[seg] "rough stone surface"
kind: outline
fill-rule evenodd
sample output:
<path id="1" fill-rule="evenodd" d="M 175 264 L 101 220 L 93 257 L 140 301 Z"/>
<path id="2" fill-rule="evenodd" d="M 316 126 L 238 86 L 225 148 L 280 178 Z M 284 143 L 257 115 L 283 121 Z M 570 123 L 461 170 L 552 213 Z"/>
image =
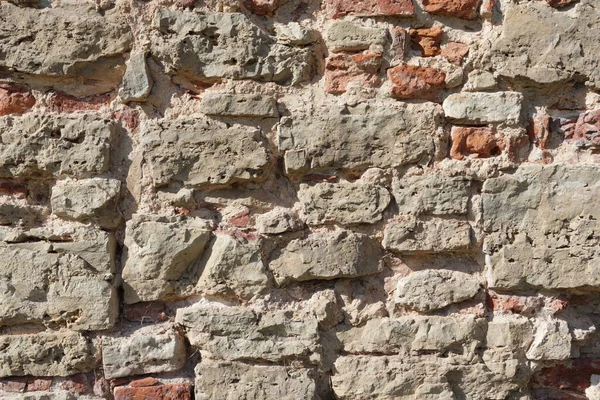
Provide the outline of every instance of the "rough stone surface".
<path id="1" fill-rule="evenodd" d="M 36 376 L 66 376 L 81 372 L 88 372 L 94 368 L 95 362 L 90 344 L 81 334 L 67 331 L 54 332 L 20 335 L 6 335 L 0 336 L 0 347 L 4 350 L 0 354 L 0 377 L 29 375 Z"/>
<path id="2" fill-rule="evenodd" d="M 105 378 L 110 379 L 134 375 L 151 373 L 175 371 L 181 368 L 185 362 L 186 358 L 185 343 L 181 334 L 169 326 L 165 326 L 158 330 L 153 327 L 140 329 L 128 337 L 121 337 L 117 338 L 105 337 L 102 342 L 102 361 Z"/>
<path id="3" fill-rule="evenodd" d="M 379 28 L 368 28 L 349 21 L 337 21 L 332 24 L 327 33 L 326 39 L 328 47 L 332 52 L 349 51 L 359 51 L 368 49 L 372 46 L 376 46 L 383 47 L 386 43 L 386 30 Z"/>
<path id="4" fill-rule="evenodd" d="M 443 103 L 443 107 L 447 118 L 458 122 L 474 124 L 508 122 L 516 125 L 521 120 L 522 104 L 523 98 L 522 94 L 515 92 L 473 93 L 466 92 L 451 95 L 446 98 Z"/>
<path id="5" fill-rule="evenodd" d="M 223 123 L 193 118 L 182 118 L 174 120 L 161 120 L 150 122 L 144 126 L 144 158 L 150 166 L 155 187 L 175 182 L 181 182 L 190 186 L 220 185 L 256 179 L 260 177 L 268 160 L 268 156 L 261 132 L 255 128 L 238 126 L 230 127 Z"/>
<path id="6" fill-rule="evenodd" d="M 441 92 L 445 86 L 445 80 L 446 76 L 444 72 L 434 68 L 406 65 L 402 65 L 397 67 L 392 68 L 387 71 L 388 77 L 392 83 L 392 89 L 391 93 L 392 97 L 399 99 L 423 99 L 435 102 L 440 102 Z"/>
<path id="7" fill-rule="evenodd" d="M 118 199 L 121 187 L 121 181 L 114 179 L 90 178 L 92 179 L 72 180 L 61 180 L 52 188 L 51 204 L 53 213 L 62 218 L 84 221 L 93 221 L 106 228 L 113 228 L 117 227 L 120 221 L 120 214 L 118 208 Z"/>
<path id="8" fill-rule="evenodd" d="M 35 97 L 31 93 L 25 85 L 16 85 L 0 84 L 0 117 L 11 114 L 21 114 L 29 110 L 35 105 L 36 101 Z"/>
<path id="9" fill-rule="evenodd" d="M 135 303 L 141 301 L 159 300 L 171 295 L 176 296 L 184 293 L 188 286 L 194 286 L 199 274 L 197 262 L 203 254 L 211 236 L 211 232 L 205 220 L 194 218 L 160 218 L 144 215 L 135 215 L 127 224 L 125 243 L 128 252 L 124 258 L 123 277 L 126 303 Z"/>
<path id="10" fill-rule="evenodd" d="M 377 76 L 382 64 L 382 58 L 381 54 L 375 53 L 368 54 L 337 54 L 333 55 L 326 60 L 326 90 L 328 93 L 339 94 L 346 92 L 350 86 L 367 87 L 376 88 L 382 80 Z"/>
<path id="11" fill-rule="evenodd" d="M 381 220 L 383 212 L 390 203 L 391 196 L 385 188 L 376 185 L 365 183 L 349 183 L 345 184 L 319 183 L 313 186 L 302 185 L 298 194 L 299 199 L 303 206 L 303 210 L 306 215 L 306 222 L 310 225 L 316 225 L 334 222 L 342 224 L 370 224 Z"/>
<path id="12" fill-rule="evenodd" d="M 342 0 L 327 0 L 326 5 L 332 18 L 339 18 L 347 15 L 368 16 L 412 16 L 414 13 L 414 5 L 412 0 L 358 0 L 354 1 Z"/>
<path id="13" fill-rule="evenodd" d="M 0 118 L 0 177 L 15 177 L 20 175 L 37 174 L 78 177 L 86 177 L 108 171 L 111 143 L 114 133 L 114 128 L 111 122 L 90 114 L 84 115 L 71 115 L 58 116 L 46 115 L 26 115 L 22 117 L 15 117 L 9 116 Z"/>
<path id="14" fill-rule="evenodd" d="M 429 161 L 435 155 L 435 138 L 439 124 L 439 108 L 431 104 L 407 104 L 404 109 L 375 111 L 358 109 L 350 114 L 333 111 L 298 118 L 283 118 L 278 131 L 279 150 L 286 151 L 284 158 L 286 170 L 295 173 L 325 171 L 330 168 L 343 169 L 365 169 L 369 167 L 387 168 L 412 163 Z"/>
<path id="15" fill-rule="evenodd" d="M 452 146 L 450 150 L 450 156 L 455 159 L 462 160 L 467 156 L 482 158 L 489 157 L 495 155 L 499 155 L 504 146 L 502 139 L 498 138 L 490 128 L 453 126 L 451 132 Z"/>
<path id="16" fill-rule="evenodd" d="M 439 309 L 445 307 L 450 304 L 456 303 L 473 298 L 478 293 L 480 286 L 477 279 L 468 274 L 456 271 L 442 270 L 426 270 L 412 273 L 408 276 L 399 280 L 396 290 L 395 297 L 396 304 L 399 304 L 421 312 L 426 312 Z"/>
<path id="17" fill-rule="evenodd" d="M 424 10 L 429 13 L 456 17 L 469 20 L 477 18 L 478 14 L 478 10 L 481 0 L 423 0 Z"/>
<path id="18" fill-rule="evenodd" d="M 277 117 L 279 116 L 275 99 L 269 96 L 251 95 L 241 95 L 219 94 L 209 94 L 203 97 L 201 110 L 205 115 L 222 116 L 251 117 Z"/>
<path id="19" fill-rule="evenodd" d="M 114 395 L 115 400 L 122 400 L 149 399 L 174 400 L 192 400 L 191 387 L 188 383 L 175 383 L 156 386 L 131 388 L 133 387 L 119 387 L 115 388 Z"/>
<path id="20" fill-rule="evenodd" d="M 270 262 L 269 267 L 276 281 L 280 286 L 291 282 L 324 279 L 349 278 L 375 274 L 381 271 L 380 251 L 367 236 L 346 231 L 337 231 L 324 235 L 314 234 L 305 239 L 294 239 L 283 248 L 277 258 Z"/>
<path id="21" fill-rule="evenodd" d="M 308 399 L 316 398 L 316 385 L 314 381 L 314 371 L 306 368 L 297 368 L 281 366 L 245 364 L 238 362 L 222 362 L 204 361 L 196 366 L 196 398 L 204 398 L 218 400 L 227 400 L 241 395 L 246 400 L 279 399 L 285 400 Z"/>
<path id="22" fill-rule="evenodd" d="M 123 77 L 122 88 L 119 94 L 121 98 L 124 102 L 137 101 L 142 101 L 146 99 L 152 89 L 153 81 L 150 75 L 146 62 L 146 53 L 140 52 L 138 53 L 133 53 L 128 60 L 126 72 Z"/>

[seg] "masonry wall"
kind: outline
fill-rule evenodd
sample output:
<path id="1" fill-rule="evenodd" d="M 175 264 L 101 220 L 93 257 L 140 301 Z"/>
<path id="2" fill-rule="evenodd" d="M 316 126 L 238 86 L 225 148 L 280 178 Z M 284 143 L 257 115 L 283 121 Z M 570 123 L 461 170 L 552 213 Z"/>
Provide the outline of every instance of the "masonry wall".
<path id="1" fill-rule="evenodd" d="M 593 0 L 139 0 L 0 0 L 0 399 L 362 400 L 373 399 L 434 400 L 600 399 L 600 295 L 600 157 L 600 4 Z"/>

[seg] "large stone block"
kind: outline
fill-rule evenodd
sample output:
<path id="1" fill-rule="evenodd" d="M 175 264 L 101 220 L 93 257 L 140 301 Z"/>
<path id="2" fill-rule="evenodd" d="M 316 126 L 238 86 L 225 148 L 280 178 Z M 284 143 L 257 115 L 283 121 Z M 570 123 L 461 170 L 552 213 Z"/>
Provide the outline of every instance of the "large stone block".
<path id="1" fill-rule="evenodd" d="M 499 123 L 518 124 L 521 120 L 523 96 L 520 92 L 495 92 L 491 93 L 475 92 L 464 92 L 449 95 L 443 102 L 443 107 L 447 118 L 458 122 L 472 124 Z"/>
<path id="2" fill-rule="evenodd" d="M 123 273 L 125 302 L 129 304 L 144 301 L 153 301 L 186 294 L 192 294 L 200 273 L 199 262 L 210 240 L 211 232 L 207 221 L 195 218 L 162 217 L 136 214 L 126 225 L 125 242 L 126 252 L 123 257 Z"/>
<path id="3" fill-rule="evenodd" d="M 291 117 L 283 117 L 278 129 L 278 145 L 280 151 L 285 151 L 284 159 L 286 170 L 290 173 L 298 174 L 340 169 L 364 170 L 370 167 L 390 168 L 412 163 L 426 163 L 435 157 L 436 149 L 435 140 L 440 134 L 441 108 L 431 103 L 407 104 L 394 108 L 389 105 L 374 105 L 368 109 L 354 111 L 347 113 L 333 111 L 309 115 L 295 115 Z"/>
<path id="4" fill-rule="evenodd" d="M 331 18 L 340 18 L 347 15 L 366 16 L 414 16 L 414 5 L 412 0 L 327 0 L 325 4 Z"/>
<path id="5" fill-rule="evenodd" d="M 187 308 L 182 308 L 177 311 L 176 322 L 182 325 L 186 330 L 186 335 L 191 345 L 199 348 L 203 359 L 217 359 L 235 361 L 258 361 L 277 362 L 294 359 L 309 361 L 315 361 L 320 349 L 318 330 L 318 322 L 314 315 L 281 311 L 267 312 L 259 315 L 244 307 L 230 307 L 198 304 Z"/>
<path id="6" fill-rule="evenodd" d="M 59 116 L 45 115 L 26 115 L 22 117 L 0 117 L 0 177 L 14 177 L 28 175 L 48 175 L 78 177 L 88 177 L 106 172 L 109 167 L 109 159 L 111 142 L 113 137 L 114 126 L 110 121 L 102 119 L 90 114 L 72 114 Z"/>
<path id="7" fill-rule="evenodd" d="M 553 289 L 596 287 L 600 285 L 598 261 L 600 257 L 598 250 L 600 210 L 594 203 L 600 194 L 600 169 L 594 165 L 557 165 L 549 166 L 529 165 L 520 167 L 515 173 L 487 180 L 483 187 L 483 207 L 484 229 L 488 232 L 484 245 L 487 258 L 489 287 L 519 289 L 535 287 Z"/>
<path id="8" fill-rule="evenodd" d="M 326 42 L 329 50 L 333 52 L 346 51 L 360 51 L 368 49 L 372 46 L 377 46 L 382 49 L 387 42 L 387 33 L 385 29 L 377 28 L 365 27 L 350 21 L 336 21 L 328 29 L 326 37 Z"/>
<path id="9" fill-rule="evenodd" d="M 211 81 L 219 78 L 242 79 L 251 79 L 261 81 L 270 81 L 286 84 L 293 84 L 310 79 L 314 69 L 313 53 L 310 47 L 300 47 L 277 43 L 276 38 L 269 35 L 254 24 L 242 13 L 202 13 L 175 11 L 159 8 L 156 12 L 152 24 L 159 36 L 152 43 L 151 54 L 163 63 L 167 73 L 181 75 L 194 80 L 206 80 Z"/>
<path id="10" fill-rule="evenodd" d="M 0 2 L 0 67 L 9 68 L 21 72 L 40 75 L 53 76 L 81 77 L 92 81 L 107 81 L 113 88 L 118 85 L 124 72 L 124 53 L 130 50 L 133 40 L 129 25 L 122 14 L 115 9 L 102 14 L 97 11 L 92 3 L 66 2 L 40 10 L 33 8 L 22 8 L 6 2 Z"/>
<path id="11" fill-rule="evenodd" d="M 331 223 L 348 224 L 372 224 L 382 219 L 382 214 L 389 204 L 391 199 L 389 192 L 384 187 L 367 183 L 318 183 L 312 186 L 302 184 L 298 193 L 298 197 L 302 205 L 306 218 L 306 224 L 315 225 Z"/>
<path id="12" fill-rule="evenodd" d="M 96 330 L 109 329 L 114 325 L 118 312 L 118 297 L 115 288 L 111 282 L 114 269 L 115 241 L 111 234 L 81 227 L 75 230 L 27 232 L 16 233 L 3 232 L 5 242 L 0 244 L 0 325 L 12 325 L 35 322 L 54 327 L 66 326 L 75 330 Z"/>
<path id="13" fill-rule="evenodd" d="M 383 268 L 379 246 L 366 235 L 354 233 L 350 231 L 337 231 L 325 234 L 313 233 L 305 239 L 294 239 L 281 250 L 277 258 L 270 262 L 269 267 L 278 285 L 283 285 L 293 282 L 311 280 L 316 280 L 357 277 L 379 273 Z"/>
<path id="14" fill-rule="evenodd" d="M 220 116 L 243 117 L 272 118 L 277 118 L 279 115 L 275 98 L 256 94 L 235 94 L 209 93 L 203 96 L 200 111 L 207 115 Z"/>
<path id="15" fill-rule="evenodd" d="M 285 400 L 312 400 L 317 398 L 315 379 L 315 371 L 307 368 L 296 368 L 289 366 L 247 364 L 238 362 L 203 361 L 195 367 L 196 379 L 196 398 L 200 399 L 223 400 L 237 399 L 256 400 L 278 399 Z"/>
<path id="16" fill-rule="evenodd" d="M 101 226 L 109 229 L 116 228 L 122 219 L 118 207 L 118 203 L 121 186 L 121 182 L 115 179 L 95 178 L 90 179 L 72 180 L 70 179 L 58 181 L 52 189 L 51 204 L 53 213 L 61 218 L 83 221 L 91 221 L 96 222 Z"/>
<path id="17" fill-rule="evenodd" d="M 457 271 L 445 270 L 425 270 L 412 273 L 406 277 L 399 279 L 395 294 L 395 303 L 402 305 L 421 312 L 427 312 L 443 308 L 451 304 L 458 303 L 473 298 L 479 291 L 481 287 L 477 278 L 469 274 Z"/>
<path id="18" fill-rule="evenodd" d="M 186 349 L 183 336 L 172 327 L 159 325 L 140 329 L 130 336 L 120 337 L 104 337 L 102 343 L 102 359 L 104 375 L 107 379 L 143 374 L 175 371 L 183 367 L 186 359 Z"/>
<path id="19" fill-rule="evenodd" d="M 455 219 L 433 218 L 423 220 L 417 219 L 412 216 L 401 216 L 388 224 L 385 229 L 382 245 L 386 249 L 401 253 L 408 254 L 466 251 L 472 246 L 472 230 L 469 223 L 463 219 Z"/>
<path id="20" fill-rule="evenodd" d="M 256 128 L 237 126 L 229 127 L 223 123 L 196 118 L 180 118 L 172 120 L 162 120 L 147 122 L 143 127 L 144 159 L 148 162 L 155 186 L 162 186 L 174 182 L 182 182 L 186 185 L 196 187 L 212 185 L 223 185 L 239 182 L 255 180 L 262 176 L 264 168 L 268 161 L 268 155 L 264 139 L 260 131 Z"/>
<path id="21" fill-rule="evenodd" d="M 569 18 L 565 18 L 565 12 L 556 10 L 542 2 L 524 2 L 507 4 L 503 9 L 504 22 L 502 26 L 502 33 L 498 39 L 493 42 L 488 61 L 500 75 L 517 78 L 523 77 L 539 83 L 549 83 L 572 79 L 578 75 L 582 76 L 595 88 L 600 87 L 600 71 L 592 60 L 600 59 L 600 49 L 597 45 L 597 38 L 600 34 L 600 23 L 594 1 L 584 1 L 569 12 Z"/>
<path id="22" fill-rule="evenodd" d="M 95 361 L 92 351 L 91 346 L 83 336 L 77 333 L 66 331 L 61 331 L 56 333 L 44 332 L 35 334 L 15 335 L 0 335 L 0 377 L 13 376 L 67 376 L 82 372 L 88 372 L 95 368 Z"/>

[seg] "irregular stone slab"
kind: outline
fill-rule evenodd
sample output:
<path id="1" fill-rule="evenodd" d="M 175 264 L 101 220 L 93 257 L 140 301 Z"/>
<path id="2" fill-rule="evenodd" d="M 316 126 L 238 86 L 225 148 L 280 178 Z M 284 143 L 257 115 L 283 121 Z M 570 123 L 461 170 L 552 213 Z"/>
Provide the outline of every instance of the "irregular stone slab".
<path id="1" fill-rule="evenodd" d="M 268 156 L 263 137 L 259 129 L 248 127 L 236 126 L 228 128 L 224 123 L 196 118 L 178 118 L 180 119 L 147 121 L 143 127 L 144 157 L 150 168 L 154 185 L 158 187 L 174 182 L 183 182 L 186 186 L 201 187 L 212 185 L 223 185 L 246 181 L 256 180 L 262 176 L 264 168 L 268 162 Z"/>
<path id="2" fill-rule="evenodd" d="M 327 0 L 325 4 L 329 13 L 332 18 L 340 18 L 346 15 L 367 16 L 410 16 L 414 15 L 414 6 L 412 0 Z"/>
<path id="3" fill-rule="evenodd" d="M 598 251 L 600 210 L 594 204 L 600 193 L 600 169 L 593 165 L 565 165 L 543 166 L 526 165 L 521 167 L 513 174 L 487 180 L 483 187 L 483 207 L 484 229 L 488 232 L 484 244 L 484 250 L 487 254 L 488 280 L 490 288 L 524 289 L 534 287 L 557 289 L 595 287 L 600 285 L 598 262 L 600 255 Z"/>
<path id="4" fill-rule="evenodd" d="M 234 361 L 258 361 L 279 362 L 284 360 L 297 359 L 309 361 L 314 360 L 320 350 L 317 319 L 311 314 L 304 315 L 283 311 L 267 312 L 259 316 L 248 309 L 243 307 L 226 307 L 207 304 L 196 304 L 195 306 L 177 309 L 176 321 L 186 329 L 186 335 L 191 345 L 199 348 L 203 359 L 218 359 Z"/>
<path id="5" fill-rule="evenodd" d="M 86 339 L 80 334 L 68 331 L 61 331 L 56 333 L 44 332 L 35 334 L 13 335 L 0 335 L 0 346 L 3 350 L 0 354 L 0 377 L 29 375 L 34 376 L 67 376 L 83 372 L 88 372 L 94 369 L 96 363 L 90 346 Z"/>
<path id="6" fill-rule="evenodd" d="M 226 400 L 236 398 L 242 398 L 248 400 L 280 399 L 284 400 L 313 399 L 317 397 L 314 371 L 307 368 L 296 368 L 287 366 L 246 364 L 238 362 L 203 361 L 195 367 L 196 378 L 195 382 L 196 398 L 205 398 L 215 400 Z"/>
<path id="7" fill-rule="evenodd" d="M 435 138 L 440 127 L 441 111 L 439 107 L 431 103 L 423 104 L 405 104 L 396 108 L 386 105 L 374 105 L 368 110 L 356 110 L 347 115 L 336 111 L 311 115 L 301 115 L 282 118 L 278 130 L 278 145 L 280 151 L 285 151 L 284 161 L 287 173 L 310 173 L 335 169 L 365 170 L 370 167 L 390 168 L 412 163 L 426 163 L 435 156 Z"/>
<path id="8" fill-rule="evenodd" d="M 92 3 L 70 2 L 39 10 L 31 8 L 21 8 L 6 2 L 0 2 L 0 55 L 0 67 L 12 68 L 16 71 L 40 75 L 82 77 L 86 79 L 108 81 L 116 88 L 123 74 L 124 58 L 122 54 L 130 50 L 133 40 L 128 23 L 118 9 L 101 14 L 96 11 Z"/>
<path id="9" fill-rule="evenodd" d="M 325 234 L 313 233 L 305 239 L 294 239 L 283 248 L 277 258 L 270 262 L 269 267 L 278 285 L 283 285 L 300 281 L 345 278 L 350 278 L 380 273 L 383 267 L 381 260 L 382 255 L 378 246 L 366 235 L 341 230 Z"/>
<path id="10" fill-rule="evenodd" d="M 20 233 L 16 238 L 4 233 L 4 239 L 13 243 L 0 243 L 0 325 L 12 325 L 36 322 L 53 327 L 66 326 L 74 330 L 99 330 L 111 328 L 115 323 L 118 312 L 118 297 L 115 288 L 111 282 L 114 270 L 115 238 L 105 232 L 82 228 L 74 231 L 56 232 L 34 232 Z"/>
<path id="11" fill-rule="evenodd" d="M 523 95 L 518 92 L 494 92 L 490 93 L 476 92 L 463 92 L 449 95 L 443 102 L 443 108 L 447 118 L 458 122 L 472 124 L 499 123 L 518 124 L 521 119 Z"/>
<path id="12" fill-rule="evenodd" d="M 192 292 L 200 273 L 198 263 L 211 237 L 211 231 L 207 221 L 196 218 L 190 218 L 164 217 L 136 214 L 127 222 L 124 243 L 126 250 L 123 256 L 123 263 L 124 297 L 127 304 L 143 301 L 151 301 L 165 299 L 171 296 L 182 295 L 187 292 Z"/>
<path id="13" fill-rule="evenodd" d="M 173 328 L 169 326 L 151 326 L 137 330 L 132 336 L 122 337 L 104 337 L 102 341 L 102 359 L 104 375 L 107 379 L 111 379 L 133 375 L 175 371 L 183 367 L 186 359 L 186 349 L 183 337 Z"/>
<path id="14" fill-rule="evenodd" d="M 441 353 L 472 354 L 476 348 L 481 347 L 485 339 L 487 321 L 483 319 L 477 319 L 472 316 L 459 317 L 425 316 L 405 316 L 393 319 L 385 317 L 371 319 L 364 325 L 360 327 L 348 327 L 341 325 L 337 328 L 336 337 L 343 346 L 345 352 L 353 354 L 373 353 L 386 354 L 407 354 L 413 352 L 424 351 Z"/>
<path id="15" fill-rule="evenodd" d="M 516 351 L 518 350 L 524 352 L 528 349 L 533 339 L 534 332 L 532 322 L 526 317 L 519 315 L 503 315 L 495 312 L 493 320 L 489 321 L 486 338 L 486 348 L 507 348 Z"/>
<path id="16" fill-rule="evenodd" d="M 333 222 L 343 224 L 372 224 L 382 219 L 382 214 L 389 204 L 391 199 L 389 192 L 384 187 L 366 183 L 318 183 L 312 186 L 301 184 L 298 193 L 298 197 L 302 205 L 307 224 L 312 225 L 326 224 Z"/>
<path id="17" fill-rule="evenodd" d="M 406 217 L 400 217 L 387 225 L 384 231 L 384 238 L 382 244 L 385 249 L 407 254 L 416 253 L 429 253 L 463 251 L 469 249 L 472 244 L 470 224 L 465 220 L 434 218 L 426 220 L 421 220 L 408 216 Z"/>
<path id="18" fill-rule="evenodd" d="M 18 118 L 9 116 L 0 118 L 0 177 L 13 177 L 27 175 L 47 175 L 81 177 L 86 177 L 107 172 L 109 165 L 109 156 L 114 127 L 110 121 L 102 119 L 90 114 L 52 115 L 26 115 Z"/>
<path id="19" fill-rule="evenodd" d="M 443 308 L 451 304 L 459 303 L 472 298 L 478 293 L 481 287 L 478 279 L 469 274 L 457 271 L 445 270 L 424 270 L 411 273 L 398 281 L 394 299 L 396 304 L 408 307 L 420 312 L 427 312 Z"/>
<path id="20" fill-rule="evenodd" d="M 563 320 L 551 319 L 553 320 L 543 321 L 537 326 L 533 342 L 526 354 L 528 360 L 563 360 L 571 358 L 571 345 L 572 339 L 567 322 Z"/>
<path id="21" fill-rule="evenodd" d="M 266 234 L 281 234 L 281 233 L 297 231 L 302 229 L 304 225 L 293 212 L 292 210 L 281 207 L 277 207 L 266 213 L 258 215 L 256 218 L 256 228 L 259 233 Z"/>
<path id="22" fill-rule="evenodd" d="M 342 400 L 351 400 L 360 399 L 371 400 L 396 398 L 406 400 L 452 400 L 456 398 L 454 394 L 457 390 L 468 399 L 486 399 L 500 400 L 509 398 L 528 383 L 528 366 L 513 357 L 496 357 L 492 354 L 483 354 L 483 361 L 473 362 L 423 355 L 417 357 L 352 355 L 338 357 L 335 362 L 332 378 L 332 387 L 336 397 Z"/>
<path id="23" fill-rule="evenodd" d="M 465 215 L 468 210 L 468 204 L 470 193 L 471 182 L 466 178 L 462 177 L 452 177 L 446 176 L 434 171 L 420 175 L 414 175 L 406 177 L 395 178 L 392 185 L 392 193 L 397 202 L 400 214 L 411 215 L 427 214 L 434 215 Z"/>
<path id="24" fill-rule="evenodd" d="M 120 193 L 121 181 L 114 179 L 92 178 L 90 179 L 73 180 L 69 179 L 58 181 L 52 189 L 51 202 L 52 210 L 54 214 L 62 218 L 83 221 L 91 221 L 96 222 L 101 226 L 109 229 L 117 227 L 122 219 L 118 207 L 118 202 Z"/>
<path id="25" fill-rule="evenodd" d="M 478 8 L 482 0 L 423 0 L 424 10 L 429 13 L 434 14 L 458 17 L 463 19 L 472 20 L 478 18 Z"/>
<path id="26" fill-rule="evenodd" d="M 555 10 L 543 2 L 524 2 L 517 4 L 508 4 L 503 9 L 504 20 L 500 37 L 493 43 L 486 66 L 490 66 L 502 76 L 530 79 L 539 83 L 549 83 L 572 79 L 575 75 L 583 75 L 591 86 L 596 88 L 600 87 L 600 71 L 592 60 L 600 59 L 600 49 L 597 45 L 597 38 L 600 34 L 600 24 L 594 2 L 580 2 L 577 7 L 569 11 L 569 18 L 565 18 L 565 13 Z"/>
<path id="27" fill-rule="evenodd" d="M 230 235 L 217 235 L 210 249 L 210 256 L 206 262 L 204 269 L 196 287 L 199 292 L 206 296 L 228 297 L 249 299 L 264 292 L 268 287 L 269 279 L 266 273 L 266 268 L 262 259 L 260 242 L 256 240 L 249 240 L 239 239 Z"/>
<path id="28" fill-rule="evenodd" d="M 268 35 L 242 13 L 199 13 L 188 11 L 173 11 L 160 8 L 156 11 L 152 25 L 159 35 L 152 43 L 151 49 L 152 55 L 162 62 L 168 74 L 178 74 L 194 80 L 213 81 L 218 78 L 243 79 L 251 79 L 259 81 L 271 81 L 283 84 L 293 84 L 310 79 L 315 65 L 311 47 L 300 47 L 277 43 L 275 38 Z"/>
<path id="29" fill-rule="evenodd" d="M 139 101 L 145 100 L 150 93 L 153 85 L 153 81 L 150 75 L 146 61 L 146 52 L 137 52 L 131 54 L 127 63 L 127 68 L 123 78 L 121 90 L 119 92 L 119 96 L 124 102 Z"/>
<path id="30" fill-rule="evenodd" d="M 277 118 L 279 115 L 276 101 L 273 97 L 256 94 L 232 94 L 211 93 L 203 95 L 200 111 L 206 115 L 223 116 L 252 117 Z"/>
<path id="31" fill-rule="evenodd" d="M 365 27 L 350 21 L 335 21 L 329 28 L 327 32 L 326 39 L 328 50 L 333 52 L 348 51 L 360 51 L 365 50 L 373 46 L 379 46 L 383 47 L 387 41 L 387 34 L 386 29 Z"/>

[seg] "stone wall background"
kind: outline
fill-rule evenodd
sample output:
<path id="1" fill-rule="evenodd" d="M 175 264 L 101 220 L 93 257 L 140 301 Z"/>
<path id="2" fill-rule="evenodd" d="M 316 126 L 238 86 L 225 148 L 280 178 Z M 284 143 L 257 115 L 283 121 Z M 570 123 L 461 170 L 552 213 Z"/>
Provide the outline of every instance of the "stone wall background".
<path id="1" fill-rule="evenodd" d="M 0 398 L 5 399 L 353 399 L 600 399 L 600 297 L 600 231 L 598 133 L 600 126 L 600 8 L 597 0 L 153 0 L 0 0 Z"/>

